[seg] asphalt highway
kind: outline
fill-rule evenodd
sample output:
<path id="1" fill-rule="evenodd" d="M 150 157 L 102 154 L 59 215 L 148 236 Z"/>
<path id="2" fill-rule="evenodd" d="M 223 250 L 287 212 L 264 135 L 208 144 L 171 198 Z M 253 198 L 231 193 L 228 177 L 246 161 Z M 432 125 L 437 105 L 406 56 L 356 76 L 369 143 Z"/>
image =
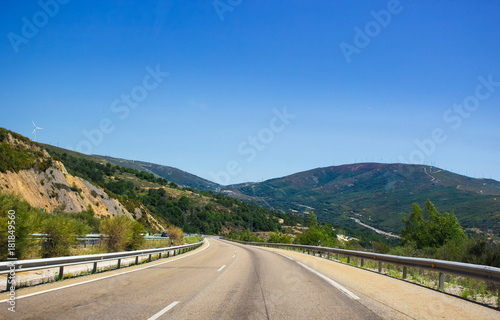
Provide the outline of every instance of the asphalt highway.
<path id="1" fill-rule="evenodd" d="M 15 313 L 9 312 L 7 303 L 0 303 L 0 319 L 7 319 L 336 319 L 375 319 L 379 317 L 369 310 L 354 297 L 349 295 L 289 258 L 276 253 L 258 248 L 238 245 L 210 238 L 209 243 L 203 248 L 175 258 L 163 260 L 161 264 L 115 276 L 64 288 L 23 298 L 17 299 Z M 42 286 L 37 290 L 49 289 Z M 81 278 L 79 283 L 87 281 Z"/>
<path id="2" fill-rule="evenodd" d="M 0 319 L 232 319 L 428 319 L 445 318 L 498 319 L 499 312 L 460 299 L 371 272 L 319 258 L 298 253 L 241 245 L 210 237 L 201 248 L 182 255 L 147 264 L 20 290 L 17 297 L 15 313 L 8 311 L 9 305 L 5 302 L 0 303 Z"/>

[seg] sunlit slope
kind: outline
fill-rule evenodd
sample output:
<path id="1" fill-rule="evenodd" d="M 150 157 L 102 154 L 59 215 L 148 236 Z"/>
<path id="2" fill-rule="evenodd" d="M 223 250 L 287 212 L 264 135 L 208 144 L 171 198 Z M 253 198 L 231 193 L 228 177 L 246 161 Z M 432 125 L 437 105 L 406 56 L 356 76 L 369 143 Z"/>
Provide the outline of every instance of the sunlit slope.
<path id="1" fill-rule="evenodd" d="M 488 227 L 500 232 L 500 182 L 489 179 L 475 179 L 432 167 L 420 165 L 362 163 L 315 169 L 232 190 L 248 196 L 255 197 L 255 201 L 264 200 L 274 208 L 287 211 L 294 210 L 301 212 L 314 211 L 322 220 L 338 221 L 342 215 L 351 216 L 360 215 L 363 221 L 384 229 L 397 232 L 401 226 L 402 212 L 410 212 L 412 203 L 422 203 L 430 198 L 441 211 L 453 211 L 458 217 L 464 227 L 484 229 Z"/>

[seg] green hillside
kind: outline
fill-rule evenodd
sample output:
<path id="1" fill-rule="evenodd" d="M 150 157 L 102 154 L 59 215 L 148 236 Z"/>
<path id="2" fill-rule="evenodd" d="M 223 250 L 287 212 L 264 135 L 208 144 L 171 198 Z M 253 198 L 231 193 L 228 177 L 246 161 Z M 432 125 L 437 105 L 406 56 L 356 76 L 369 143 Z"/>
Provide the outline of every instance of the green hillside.
<path id="1" fill-rule="evenodd" d="M 221 186 L 212 182 L 176 168 L 146 162 L 121 159 L 105 156 L 96 156 L 114 164 L 124 167 L 155 174 L 156 176 L 164 178 L 181 186 L 189 187 L 200 190 L 215 190 Z"/>
<path id="2" fill-rule="evenodd" d="M 253 204 L 246 203 L 211 191 L 201 191 L 191 188 L 180 188 L 177 184 L 147 172 L 115 165 L 96 157 L 82 156 L 77 153 L 68 153 L 47 145 L 47 149 L 53 158 L 62 162 L 65 166 L 69 173 L 87 180 L 101 187 L 110 195 L 118 199 L 130 212 L 134 212 L 137 207 L 143 205 L 157 216 L 165 219 L 170 223 L 183 229 L 184 232 L 193 233 L 217 234 L 226 233 L 233 229 L 250 229 L 254 231 L 272 231 L 282 229 L 278 219 L 283 219 L 291 226 L 303 220 L 297 217 L 265 209 Z"/>
<path id="3" fill-rule="evenodd" d="M 411 210 L 411 203 L 423 204 L 427 199 L 431 199 L 440 210 L 454 212 L 463 226 L 470 229 L 475 228 L 484 230 L 488 227 L 496 234 L 500 234 L 500 182 L 494 180 L 470 178 L 439 169 L 421 165 L 363 163 L 316 169 L 243 187 L 229 189 L 242 195 L 253 197 L 255 201 L 265 201 L 270 207 L 287 212 L 294 210 L 300 213 L 315 212 L 320 220 L 338 223 L 349 217 L 356 217 L 368 224 L 386 231 L 398 232 L 402 225 L 402 217 Z"/>

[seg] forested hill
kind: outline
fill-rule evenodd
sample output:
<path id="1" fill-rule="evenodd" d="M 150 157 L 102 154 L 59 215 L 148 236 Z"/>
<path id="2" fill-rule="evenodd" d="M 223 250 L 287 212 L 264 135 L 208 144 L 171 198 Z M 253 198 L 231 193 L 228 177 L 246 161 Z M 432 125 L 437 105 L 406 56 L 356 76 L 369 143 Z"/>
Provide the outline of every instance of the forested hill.
<path id="1" fill-rule="evenodd" d="M 46 146 L 47 150 L 54 159 L 60 160 L 71 174 L 80 177 L 100 186 L 110 195 L 118 199 L 129 211 L 134 212 L 137 207 L 144 206 L 157 216 L 165 219 L 170 223 L 182 228 L 184 232 L 193 233 L 202 232 L 206 234 L 217 234 L 226 233 L 233 229 L 250 229 L 254 231 L 269 231 L 282 230 L 278 219 L 283 219 L 285 225 L 295 225 L 304 220 L 299 217 L 262 208 L 257 205 L 243 202 L 211 191 L 200 191 L 193 188 L 181 188 L 175 183 L 146 172 L 115 165 L 105 160 L 63 151 L 62 149 Z"/>
<path id="2" fill-rule="evenodd" d="M 198 190 L 211 190 L 213 191 L 221 187 L 220 185 L 187 172 L 173 167 L 140 161 L 136 161 L 116 158 L 105 156 L 95 156 L 122 167 L 129 168 L 154 174 L 182 186 L 194 188 Z"/>
<path id="3" fill-rule="evenodd" d="M 454 212 L 462 225 L 471 231 L 487 229 L 500 236 L 500 182 L 489 179 L 477 179 L 453 173 L 439 168 L 422 165 L 367 163 L 359 163 L 315 169 L 247 186 L 228 188 L 234 196 L 249 199 L 279 210 L 302 212 L 314 211 L 320 220 L 336 223 L 354 218 L 380 229 L 398 233 L 403 226 L 402 218 L 412 210 L 412 203 L 424 204 L 428 198 L 443 211 Z"/>

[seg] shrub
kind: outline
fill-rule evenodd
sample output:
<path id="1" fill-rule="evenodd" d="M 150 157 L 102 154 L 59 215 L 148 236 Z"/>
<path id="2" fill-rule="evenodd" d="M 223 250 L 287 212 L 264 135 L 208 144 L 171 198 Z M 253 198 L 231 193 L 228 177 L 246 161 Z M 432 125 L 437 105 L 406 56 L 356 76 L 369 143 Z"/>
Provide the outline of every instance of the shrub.
<path id="1" fill-rule="evenodd" d="M 145 241 L 143 234 L 145 230 L 143 226 L 138 222 L 134 220 L 130 220 L 130 224 L 131 234 L 129 242 L 127 244 L 127 250 L 137 250 L 141 249 L 144 245 Z"/>
<path id="2" fill-rule="evenodd" d="M 77 244 L 77 240 L 76 238 L 78 229 L 83 227 L 73 220 L 58 216 L 52 216 L 44 220 L 41 231 L 46 234 L 46 238 L 43 240 L 41 250 L 42 258 L 66 256 L 70 255 L 71 248 Z"/>
<path id="3" fill-rule="evenodd" d="M 104 240 L 110 252 L 117 252 L 127 250 L 135 250 L 140 249 L 143 245 L 145 240 L 142 234 L 144 232 L 144 228 L 141 224 L 134 220 L 130 220 L 125 216 L 118 216 L 103 220 L 102 219 L 100 229 L 102 234 L 109 236 Z"/>
<path id="4" fill-rule="evenodd" d="M 105 238 L 105 242 L 110 252 L 115 252 L 124 251 L 129 240 L 130 234 L 130 221 L 127 217 L 123 216 L 118 216 L 107 219 L 101 221 L 100 229 L 101 233 L 107 235 L 107 238 Z"/>
<path id="5" fill-rule="evenodd" d="M 11 209 L 15 212 L 15 234 L 15 255 L 10 258 L 24 259 L 28 257 L 34 243 L 30 235 L 35 232 L 37 227 L 40 223 L 42 213 L 38 210 L 32 207 L 18 196 L 9 194 L 4 194 L 0 193 L 0 260 L 6 261 L 9 255 L 8 246 L 9 232 L 8 234 L 9 216 L 8 214 Z"/>
<path id="6" fill-rule="evenodd" d="M 166 228 L 166 231 L 169 236 L 171 240 L 173 240 L 175 244 L 179 244 L 181 241 L 183 237 L 183 231 L 179 228 L 172 225 L 170 225 L 170 226 Z"/>

